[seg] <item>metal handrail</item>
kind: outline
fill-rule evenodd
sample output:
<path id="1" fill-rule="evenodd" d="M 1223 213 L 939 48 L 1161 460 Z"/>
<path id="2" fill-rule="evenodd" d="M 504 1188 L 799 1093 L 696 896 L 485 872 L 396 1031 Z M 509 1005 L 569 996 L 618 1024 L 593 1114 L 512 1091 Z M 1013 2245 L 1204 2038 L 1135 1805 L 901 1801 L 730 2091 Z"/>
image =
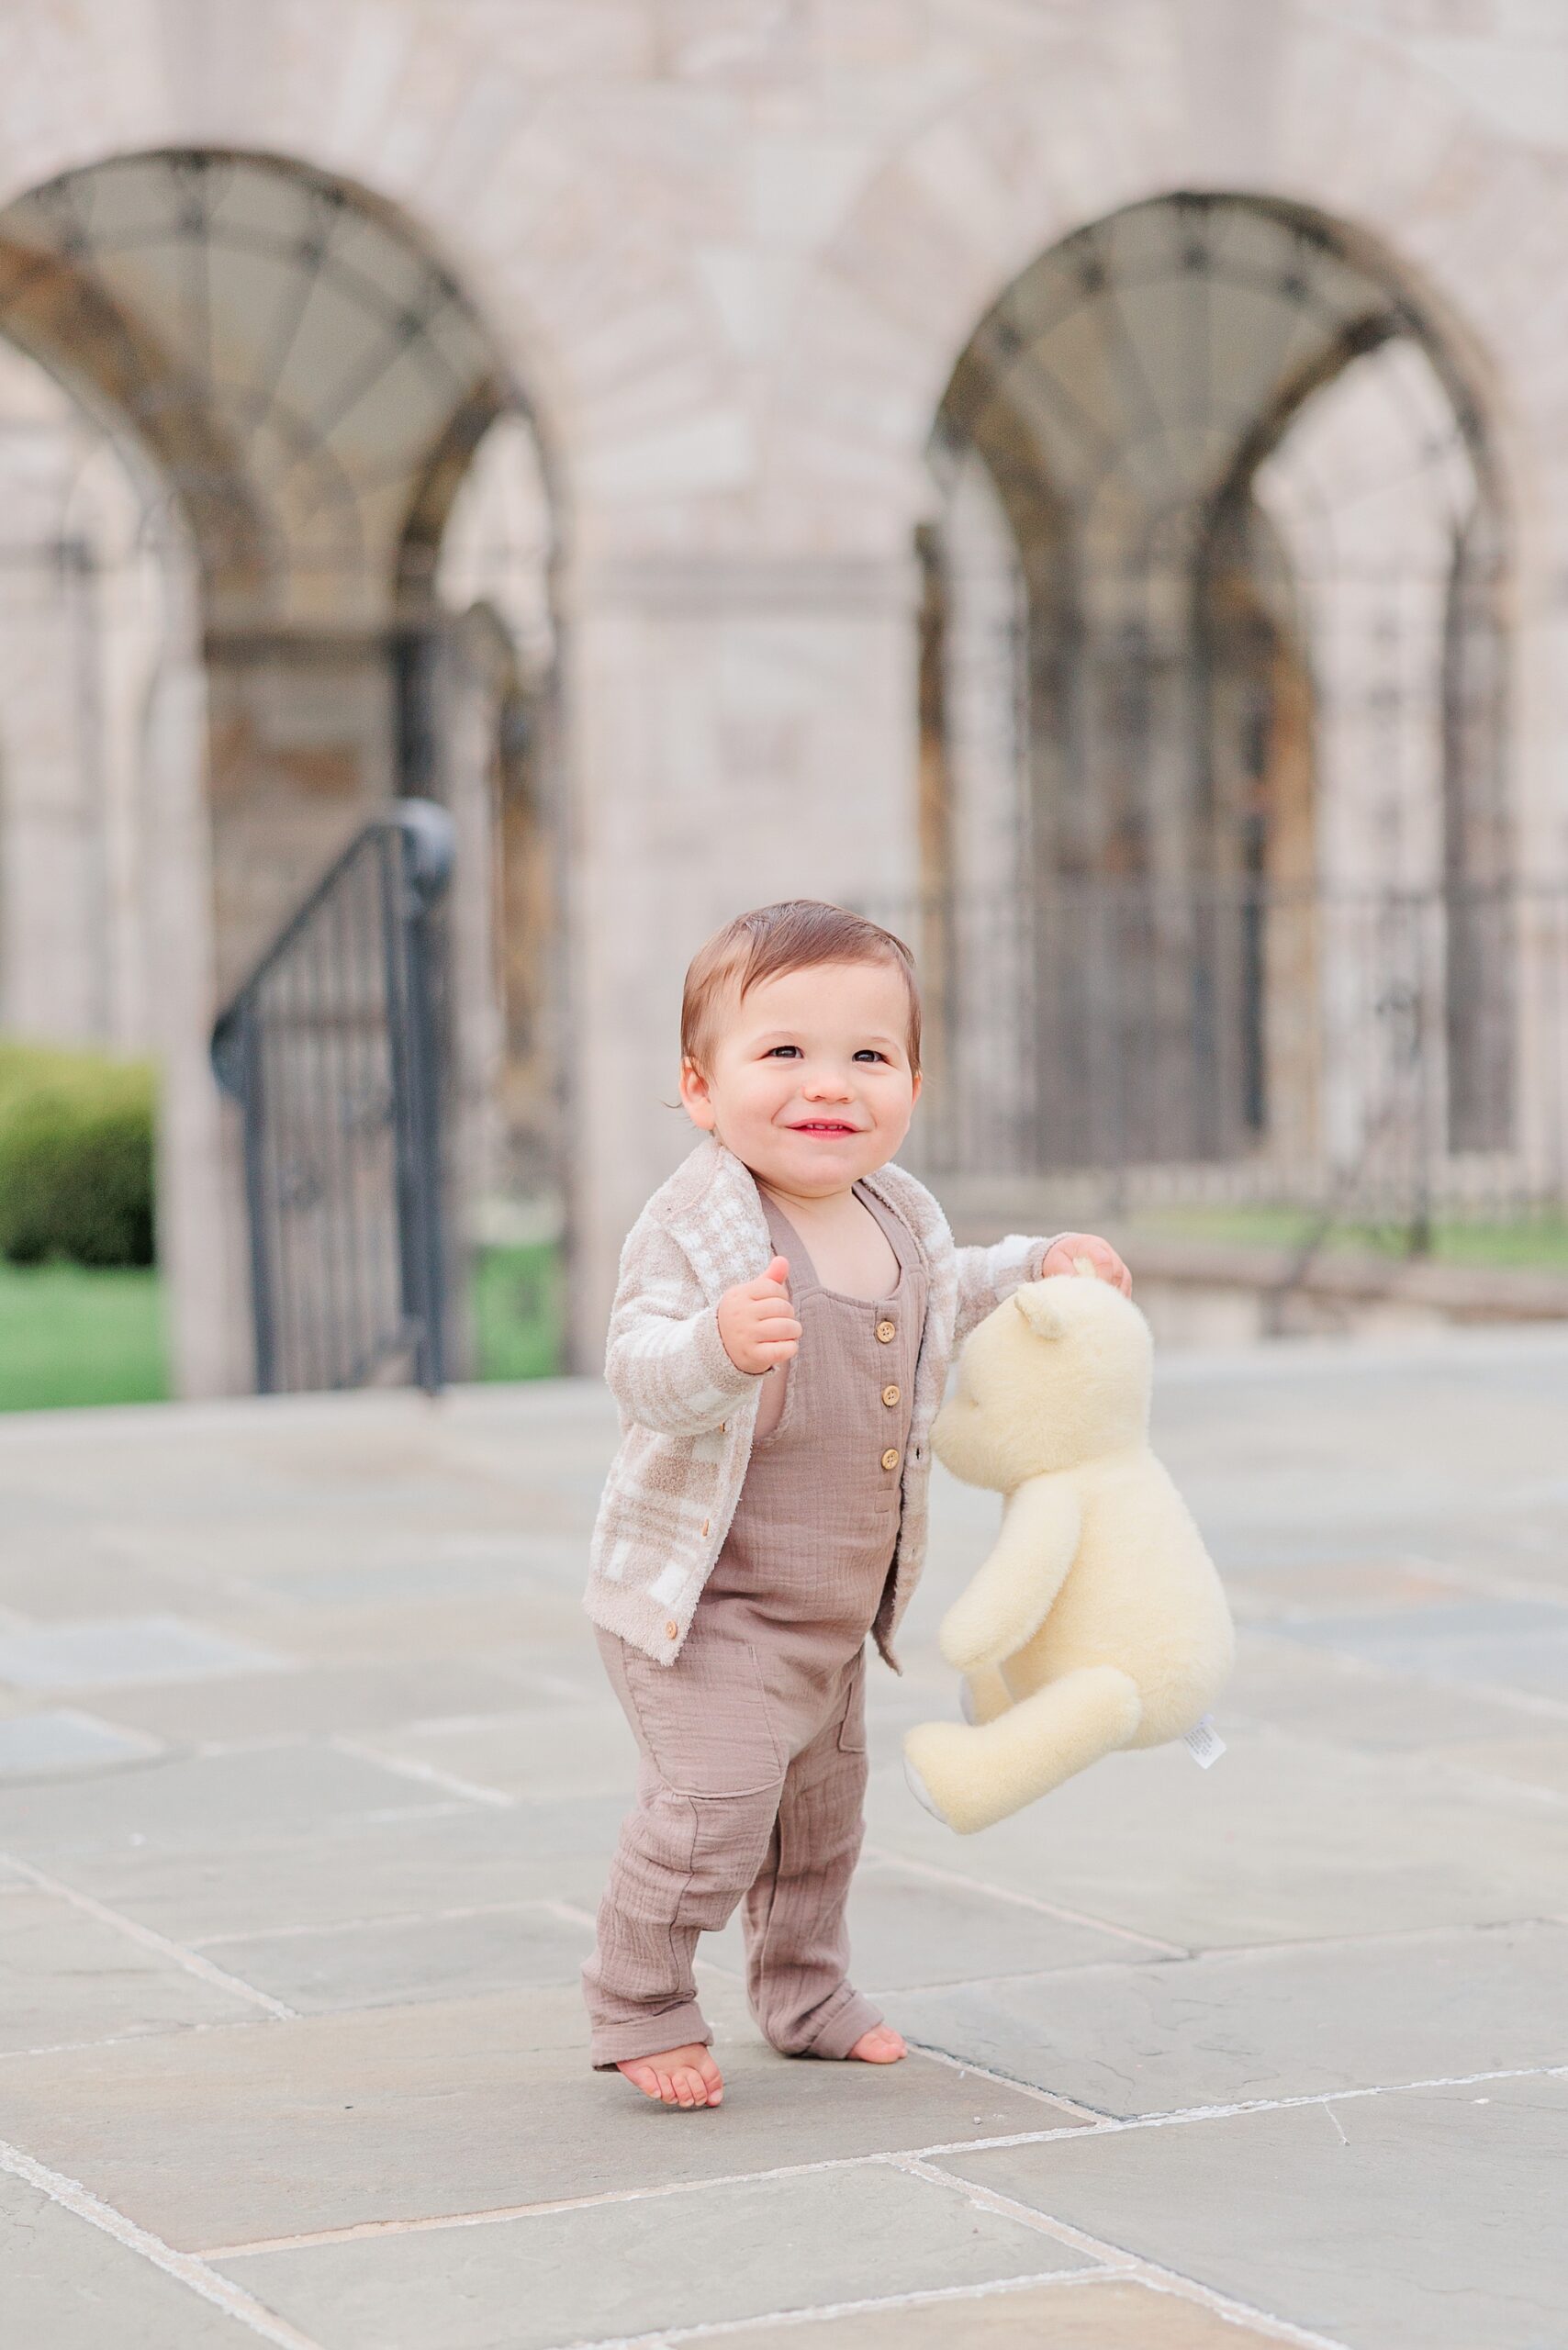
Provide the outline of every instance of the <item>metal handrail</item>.
<path id="1" fill-rule="evenodd" d="M 362 1385 L 409 1356 L 416 1382 L 432 1393 L 443 1383 L 446 1296 L 442 1202 L 440 959 L 431 923 L 454 868 L 453 820 L 432 801 L 399 800 L 358 832 L 291 914 L 213 1024 L 210 1052 L 218 1081 L 241 1104 L 257 1390 Z"/>

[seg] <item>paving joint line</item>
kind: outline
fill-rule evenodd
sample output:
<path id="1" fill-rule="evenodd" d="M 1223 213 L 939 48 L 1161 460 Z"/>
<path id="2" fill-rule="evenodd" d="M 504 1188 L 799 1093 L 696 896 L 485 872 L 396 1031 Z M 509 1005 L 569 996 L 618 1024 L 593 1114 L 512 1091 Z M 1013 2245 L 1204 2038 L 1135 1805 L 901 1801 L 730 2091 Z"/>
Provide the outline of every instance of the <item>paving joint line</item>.
<path id="1" fill-rule="evenodd" d="M 1121 2273 L 1138 2282 L 1207 2309 L 1228 2321 L 1266 2326 L 1281 2342 L 1300 2345 L 1300 2350 L 1345 2350 L 1344 2344 L 1216 2290 L 1193 2278 L 1106 2241 L 998 2191 L 944 2171 L 918 2157 L 890 2155 L 884 2159 L 905 2174 L 963 2195 L 969 2200 L 1086 2255 L 1108 2269 L 1114 2262 L 1125 2264 Z"/>
<path id="2" fill-rule="evenodd" d="M 320 2346 L 263 2305 L 241 2287 L 215 2273 L 200 2255 L 180 2252 L 98 2198 L 79 2182 L 47 2166 L 20 2149 L 0 2140 L 0 2168 L 45 2196 L 52 2203 L 89 2223 L 280 2350 L 320 2350 Z"/>
<path id="3" fill-rule="evenodd" d="M 1044 2287 L 1086 2287 L 1124 2278 L 1131 2271 L 1125 2267 L 1091 2270 L 1052 2270 L 1022 2277 L 982 2280 L 973 2285 L 931 2288 L 909 2292 L 671 2327 L 631 2336 L 579 2338 L 556 2350 L 677 2350 L 678 2345 L 707 2340 L 732 2338 L 767 2328 L 803 2327 L 829 2321 L 884 2311 L 968 2302 Z"/>
<path id="4" fill-rule="evenodd" d="M 590 1930 L 596 1930 L 597 1919 L 594 1914 L 567 1900 L 553 1897 L 538 1897 L 538 1906 L 560 1921 Z"/>
<path id="5" fill-rule="evenodd" d="M 143 1925 L 12 1854 L 0 1855 L 39 1890 L 62 1900 L 149 1951 L 167 1958 L 195 1978 L 252 2002 L 277 2020 L 297 2020 L 299 2011 L 207 1960 L 198 1953 Z"/>
<path id="6" fill-rule="evenodd" d="M 1103 2110 L 1088 2107 L 1080 2101 L 1020 2080 L 922 2041 L 911 2041 L 911 2048 L 930 2060 L 956 2070 L 961 2077 L 972 2076 L 994 2086 L 1022 2093 L 1095 2124 L 1108 2118 Z"/>
<path id="7" fill-rule="evenodd" d="M 1562 1922 L 1539 1912 L 1508 1919 L 1485 1919 L 1472 1922 L 1372 1929 L 1359 1932 L 1311 1935 L 1282 1941 L 1205 1945 L 1193 1953 L 1193 1964 L 1209 1959 L 1262 1959 L 1298 1953 L 1423 1943 L 1473 1936 L 1512 1932 L 1529 1926 Z M 1095 1962 L 1107 1969 L 1124 1962 Z"/>
<path id="8" fill-rule="evenodd" d="M 319 1742 L 319 1735 L 306 1730 L 272 1733 L 262 1733 L 252 1737 L 229 1740 L 169 1741 L 173 1748 L 193 1757 L 205 1760 L 241 1754 L 252 1754 L 297 1750 Z"/>
<path id="9" fill-rule="evenodd" d="M 325 1742 L 338 1751 L 378 1766 L 398 1776 L 440 1787 L 469 1803 L 510 1809 L 517 1807 L 517 1798 L 504 1791 L 442 1770 L 439 1766 L 416 1760 L 386 1753 L 343 1735 L 331 1734 Z"/>
<path id="10" fill-rule="evenodd" d="M 1170 1956 L 1184 1957 L 1193 1954 L 1191 1948 L 1079 1911 L 945 1868 L 936 1863 L 907 1857 L 885 1846 L 868 1843 L 863 1848 L 863 1857 L 957 1887 L 1050 1917 L 1063 1922 L 1080 1925 Z"/>
<path id="11" fill-rule="evenodd" d="M 225 2019 L 179 2022 L 150 2030 L 145 2028 L 89 2040 L 17 2049 L 0 2049 L 0 2065 L 57 2054 L 116 2049 L 152 2040 L 174 2040 L 184 2036 L 265 2030 L 274 2019 L 264 2016 L 243 2015 Z"/>
<path id="12" fill-rule="evenodd" d="M 471 1801 L 450 1801 L 446 1803 L 380 1807 L 363 1813 L 342 1814 L 328 1824 L 332 1827 L 396 1824 L 410 1821 L 425 1821 L 460 1817 L 473 1818 L 475 1809 Z M 272 1841 L 295 1841 L 298 1840 L 279 1839 Z"/>
<path id="13" fill-rule="evenodd" d="M 238 1942 L 278 1941 L 320 1934 L 350 1933 L 521 1914 L 534 1909 L 552 1911 L 564 1907 L 544 1897 L 533 1896 L 505 1902 L 389 1913 L 386 1915 L 229 1930 L 216 1934 L 193 1937 L 188 1947 L 199 1952 Z"/>
<path id="14" fill-rule="evenodd" d="M 1380 1684 L 1399 1684 L 1451 1696 L 1456 1693 L 1486 1699 L 1505 1710 L 1559 1722 L 1568 1719 L 1568 1703 L 1505 1684 L 1491 1684 L 1438 1675 L 1417 1666 L 1399 1666 L 1324 1645 L 1299 1640 L 1275 1629 L 1272 1623 L 1254 1623 L 1242 1628 L 1248 1636 L 1271 1640 L 1299 1656 L 1304 1649 L 1313 1660 L 1328 1665 L 1352 1678 L 1365 1679 Z M 1395 1761 L 1406 1759 L 1403 1749 L 1373 1749 L 1379 1757 Z M 1303 1735 L 1284 1725 L 1268 1724 L 1285 1737 Z M 1316 1619 L 1309 1617 L 1296 1619 L 1306 1623 Z"/>
<path id="15" fill-rule="evenodd" d="M 1295 2109 L 1372 2097 L 1412 2094 L 1432 2088 L 1477 2086 L 1518 2078 L 1568 2077 L 1567 2064 L 1492 2070 L 1469 2076 L 1429 2078 L 1166 2111 L 1153 2115 L 1101 2118 L 1079 2127 L 1003 2133 L 987 2137 L 933 2143 L 917 2148 L 888 2149 L 734 2174 L 718 2173 L 700 2177 L 469 2212 L 352 2222 L 341 2227 L 202 2249 L 200 2256 L 209 2261 L 236 2259 L 282 2250 L 314 2248 L 321 2244 L 490 2224 L 705 2192 L 716 2187 L 754 2185 L 889 2162 L 897 2154 L 922 2160 L 1089 2138 L 1136 2130 L 1235 2118 L 1252 2113 Z"/>
<path id="16" fill-rule="evenodd" d="M 1542 1603 L 1568 1610 L 1568 1600 L 1551 1590 L 1483 1569 L 1467 1568 L 1450 1561 L 1434 1560 L 1419 1552 L 1400 1552 L 1395 1561 L 1438 1580 L 1483 1596 L 1531 1604 Z"/>
<path id="17" fill-rule="evenodd" d="M 1474 1769 L 1461 1762 L 1432 1757 L 1437 1771 L 1450 1784 L 1495 1796 L 1519 1797 L 1551 1808 L 1568 1808 L 1568 1793 L 1527 1780 L 1513 1779 L 1503 1774 Z"/>

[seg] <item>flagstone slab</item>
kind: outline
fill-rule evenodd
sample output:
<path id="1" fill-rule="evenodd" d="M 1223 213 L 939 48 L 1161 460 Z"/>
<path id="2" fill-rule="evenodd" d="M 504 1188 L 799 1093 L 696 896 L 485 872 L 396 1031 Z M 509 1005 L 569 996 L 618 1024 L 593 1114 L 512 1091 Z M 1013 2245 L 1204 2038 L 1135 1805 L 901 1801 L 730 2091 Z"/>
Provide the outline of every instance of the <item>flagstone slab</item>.
<path id="1" fill-rule="evenodd" d="M 1437 1750 L 1450 1765 L 1462 1770 L 1499 1777 L 1568 1801 L 1568 1726 L 1556 1729 L 1544 1726 L 1533 1731 L 1507 1737 L 1467 1740 L 1449 1749 Z"/>
<path id="2" fill-rule="evenodd" d="M 868 1801 L 871 1841 L 880 1847 L 1193 1948 L 1503 1921 L 1540 1914 L 1540 1887 L 1562 1875 L 1562 1822 L 1556 1811 L 1499 1784 L 1467 1787 L 1427 1769 L 1418 1755 L 1367 1754 L 1291 1732 L 1226 1732 L 1220 1706 L 1215 1707 L 1229 1750 L 1208 1772 L 1199 1771 L 1181 1743 L 1108 1757 L 1014 1818 L 972 1837 L 955 1837 L 918 1807 L 896 1768 L 874 1773 Z"/>
<path id="3" fill-rule="evenodd" d="M 1568 1931 L 1548 1921 L 1503 1928 L 1233 1953 L 988 1982 L 903 1995 L 895 2009 L 898 2027 L 914 2040 L 1117 2117 L 1568 2062 Z"/>
<path id="4" fill-rule="evenodd" d="M 349 1567 L 338 1562 L 317 1569 L 283 1569 L 247 1576 L 251 1593 L 308 1607 L 379 1608 L 487 1596 L 492 1594 L 515 1595 L 529 1588 L 531 1578 L 521 1556 L 497 1553 L 489 1556 L 397 1558 Z"/>
<path id="5" fill-rule="evenodd" d="M 106 1722 L 72 1709 L 41 1709 L 0 1719 L 0 1778 L 25 1778 L 102 1768 L 121 1762 L 141 1759 L 158 1751 L 158 1741 L 141 1734 L 119 1729 Z"/>
<path id="6" fill-rule="evenodd" d="M 1562 2179 L 1568 2165 L 1568 2078 L 1539 2076 L 1366 2097 L 1164 2127 L 1135 2127 L 1085 2139 L 940 2158 L 940 2166 L 1138 2254 L 1356 2350 L 1555 2350 L 1568 2302 L 1568 2232 L 1562 2228 Z"/>
<path id="7" fill-rule="evenodd" d="M 454 1536 L 448 1530 L 416 1549 L 401 1532 L 359 1558 L 346 1561 L 340 1555 L 322 1564 L 295 1558 L 251 1568 L 246 1578 L 251 1589 L 311 1606 L 375 1606 L 488 1593 L 581 1585 L 588 1570 L 588 1532 L 548 1535 L 495 1530 Z"/>
<path id="8" fill-rule="evenodd" d="M 744 2337 L 745 2350 L 1281 2350 L 1278 2332 L 1260 2332 L 1192 2300 L 1106 2273 L 1083 2277 L 1070 2273 L 1044 2286 L 1016 2286 L 801 2322 L 749 2328 Z"/>
<path id="9" fill-rule="evenodd" d="M 254 2020 L 256 2005 L 202 1977 L 64 1900 L 24 1883 L 6 1886 L 0 1914 L 0 2050 L 17 2051 L 176 2030 L 192 2025 Z"/>
<path id="10" fill-rule="evenodd" d="M 18 2177 L 0 2172 L 0 2261 L 6 2338 L 17 2344 L 36 2344 L 36 2350 L 252 2350 L 259 2338 L 252 2329 L 100 2229 Z"/>
<path id="11" fill-rule="evenodd" d="M 542 1797 L 568 1785 L 577 1792 L 621 1796 L 629 1809 L 633 1796 L 638 1751 L 623 1713 L 608 1691 L 596 1702 L 515 1710 L 504 1718 L 471 1724 L 421 1724 L 374 1735 L 366 1741 L 371 1750 L 386 1757 L 414 1761 L 523 1797 Z"/>
<path id="12" fill-rule="evenodd" d="M 1397 1670 L 1420 1673 L 1442 1681 L 1476 1685 L 1495 1684 L 1554 1698 L 1568 1698 L 1568 1606 L 1541 1602 L 1496 1600 L 1377 1616 L 1338 1616 L 1277 1624 L 1276 1635 Z"/>
<path id="13" fill-rule="evenodd" d="M 210 1615 L 234 1639 L 263 1644 L 295 1662 L 323 1663 L 419 1662 L 425 1659 L 466 1659 L 482 1662 L 501 1651 L 519 1651 L 536 1657 L 543 1650 L 559 1647 L 586 1659 L 594 1656 L 591 1632 L 577 1596 L 504 1588 L 482 1594 L 416 1600 L 390 1607 L 309 1606 L 282 1595 L 254 1594 Z"/>
<path id="14" fill-rule="evenodd" d="M 542 2350 L 688 2325 L 734 2323 L 761 2314 L 979 2282 L 1083 2270 L 1084 2255 L 1022 2223 L 887 2165 L 717 2185 L 702 2195 L 656 2196 L 471 2228 L 262 2254 L 218 2265 L 303 2331 L 329 2338 L 332 2350 Z M 686 2123 L 718 2121 L 716 2114 L 679 2116 Z"/>
<path id="15" fill-rule="evenodd" d="M 0 1847 L 30 1857 L 228 1845 L 289 1828 L 304 1836 L 319 1822 L 390 1808 L 412 1809 L 449 1801 L 451 1796 L 319 1741 L 300 1742 L 157 1761 L 90 1780 L 0 1791 Z"/>
<path id="16" fill-rule="evenodd" d="M 1426 1679 L 1276 1636 L 1280 1626 L 1271 1625 L 1267 1633 L 1244 1633 L 1239 1643 L 1236 1669 L 1215 1710 L 1216 1724 L 1225 1733 L 1230 1725 L 1298 1731 L 1319 1741 L 1378 1751 L 1410 1751 L 1514 1735 L 1529 1721 L 1517 1705 L 1456 1686 L 1439 1687 Z"/>
<path id="17" fill-rule="evenodd" d="M 334 1731 L 357 1733 L 430 1718 L 487 1717 L 517 1708 L 524 1700 L 516 1682 L 469 1660 L 435 1659 L 422 1662 L 356 1665 L 301 1665 L 212 1682 L 173 1682 L 119 1689 L 95 1701 L 105 1718 L 178 1744 L 228 1742 L 289 1734 L 325 1735 Z"/>
<path id="18" fill-rule="evenodd" d="M 208 1946 L 211 1956 L 228 1971 L 305 2014 L 501 1993 L 553 1985 L 576 1986 L 593 1942 L 592 1927 L 565 1919 L 535 1906 L 469 1916 L 377 1921 L 354 1927 L 270 1934 Z"/>
<path id="19" fill-rule="evenodd" d="M 50 1865 L 73 1886 L 175 1941 L 199 1943 L 211 1936 L 252 1934 L 282 1926 L 326 1927 L 361 1919 L 407 1918 L 553 1895 L 591 1908 L 598 1905 L 622 1805 L 615 1799 L 496 1807 L 457 1800 L 437 1789 L 401 1780 L 388 1816 L 323 1817 L 305 1833 L 281 1834 L 276 1818 L 240 1844 L 224 1832 L 222 1814 L 216 1811 L 178 1848 L 108 1846 L 70 1852 Z"/>
<path id="20" fill-rule="evenodd" d="M 487 2210 L 1070 2124 L 1062 2108 L 918 2057 L 890 2067 L 790 2061 L 727 2028 L 725 2105 L 695 2114 L 652 2104 L 616 2076 L 590 2071 L 580 1997 L 566 1990 L 339 2013 L 8 2061 L 4 2084 L 10 2137 L 174 2245 L 194 2250 L 378 2221 Z"/>
<path id="21" fill-rule="evenodd" d="M 88 1528 L 65 1538 L 57 1531 L 28 1538 L 12 1527 L 8 1496 L 3 1503 L 6 1533 L 5 1556 L 0 1561 L 0 1605 L 35 1624 L 66 1623 L 82 1619 L 182 1617 L 198 1610 L 204 1584 L 165 1571 L 170 1561 L 156 1553 L 145 1563 L 123 1554 L 115 1544 L 112 1528 Z"/>
<path id="22" fill-rule="evenodd" d="M 525 1512 L 515 1492 L 498 1491 L 476 1480 L 461 1509 L 414 1513 L 370 1483 L 346 1501 L 315 1510 L 182 1512 L 167 1516 L 151 1508 L 143 1518 L 119 1522 L 101 1539 L 140 1570 L 177 1575 L 187 1586 L 202 1586 L 218 1577 L 253 1585 L 264 1578 L 285 1582 L 292 1573 L 372 1572 L 391 1565 L 521 1553 L 523 1527 L 546 1544 L 577 1538 L 577 1525 L 547 1498 L 535 1495 Z M 177 1471 L 178 1448 L 169 1447 L 170 1469 Z"/>
<path id="23" fill-rule="evenodd" d="M 1327 1615 L 1351 1608 L 1370 1614 L 1415 1607 L 1453 1605 L 1457 1595 L 1454 1582 L 1421 1561 L 1376 1557 L 1310 1558 L 1273 1567 L 1227 1568 L 1223 1578 L 1231 1612 L 1238 1622 L 1268 1624 L 1285 1618 Z"/>
<path id="24" fill-rule="evenodd" d="M 172 1616 L 125 1616 L 52 1625 L 0 1633 L 0 1680 L 37 1689 L 105 1687 L 131 1683 L 257 1671 L 280 1664 L 282 1660 L 257 1643 L 236 1639 Z"/>
<path id="25" fill-rule="evenodd" d="M 1025 1975 L 1031 1979 L 1044 1970 L 1127 1959 L 1128 1944 L 1112 1934 L 956 1884 L 933 1880 L 880 1855 L 863 1860 L 853 1883 L 848 1912 L 854 1978 L 871 1994 L 899 1997 L 913 1986 L 957 1983 L 977 1975 Z M 722 1934 L 703 1938 L 703 1951 L 735 1972 L 745 1973 L 745 1946 L 738 1916 Z"/>

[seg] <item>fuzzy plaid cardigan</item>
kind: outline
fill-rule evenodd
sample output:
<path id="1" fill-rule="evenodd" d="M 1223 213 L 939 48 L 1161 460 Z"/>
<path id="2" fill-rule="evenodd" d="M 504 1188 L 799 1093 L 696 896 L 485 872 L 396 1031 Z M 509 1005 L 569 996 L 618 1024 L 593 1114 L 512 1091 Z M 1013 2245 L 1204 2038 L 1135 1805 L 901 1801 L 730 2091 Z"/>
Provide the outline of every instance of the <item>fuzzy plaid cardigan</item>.
<path id="1" fill-rule="evenodd" d="M 594 1621 L 667 1665 L 677 1657 L 742 1493 L 763 1376 L 737 1369 L 718 1334 L 717 1304 L 725 1290 L 763 1274 L 775 1252 L 755 1181 L 747 1166 L 713 1135 L 707 1135 L 649 1199 L 624 1242 L 608 1331 L 604 1375 L 619 1407 L 622 1433 L 593 1526 L 586 1609 Z M 938 1202 L 917 1179 L 891 1161 L 861 1180 L 908 1225 L 921 1253 L 928 1280 L 928 1305 L 913 1379 L 910 1428 L 901 1480 L 902 1513 L 894 1564 L 873 1633 L 882 1656 L 898 1670 L 890 1643 L 919 1575 L 926 1541 L 929 1431 L 945 1393 L 949 1362 L 970 1329 L 1022 1282 L 1037 1278 L 1051 1240 L 1013 1234 L 988 1247 L 957 1247 Z"/>

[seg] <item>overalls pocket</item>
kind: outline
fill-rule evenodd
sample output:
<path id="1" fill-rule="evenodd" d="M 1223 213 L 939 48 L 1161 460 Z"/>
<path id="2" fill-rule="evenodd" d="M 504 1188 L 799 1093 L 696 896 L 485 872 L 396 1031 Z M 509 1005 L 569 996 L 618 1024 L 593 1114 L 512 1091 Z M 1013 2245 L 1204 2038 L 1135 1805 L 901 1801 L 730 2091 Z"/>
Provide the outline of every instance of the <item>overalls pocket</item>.
<path id="1" fill-rule="evenodd" d="M 629 1643 L 623 1651 L 623 1673 L 633 1724 L 662 1780 L 672 1793 L 691 1797 L 725 1797 L 756 1794 L 782 1784 L 787 1759 L 775 1730 L 757 1652 L 748 1642 L 693 1625 L 674 1664 L 663 1667 Z"/>
<path id="2" fill-rule="evenodd" d="M 840 1751 L 850 1753 L 862 1753 L 868 1751 L 864 1702 L 866 1669 L 866 1651 L 863 1645 L 853 1666 L 846 1705 L 840 1722 L 837 1740 Z"/>

